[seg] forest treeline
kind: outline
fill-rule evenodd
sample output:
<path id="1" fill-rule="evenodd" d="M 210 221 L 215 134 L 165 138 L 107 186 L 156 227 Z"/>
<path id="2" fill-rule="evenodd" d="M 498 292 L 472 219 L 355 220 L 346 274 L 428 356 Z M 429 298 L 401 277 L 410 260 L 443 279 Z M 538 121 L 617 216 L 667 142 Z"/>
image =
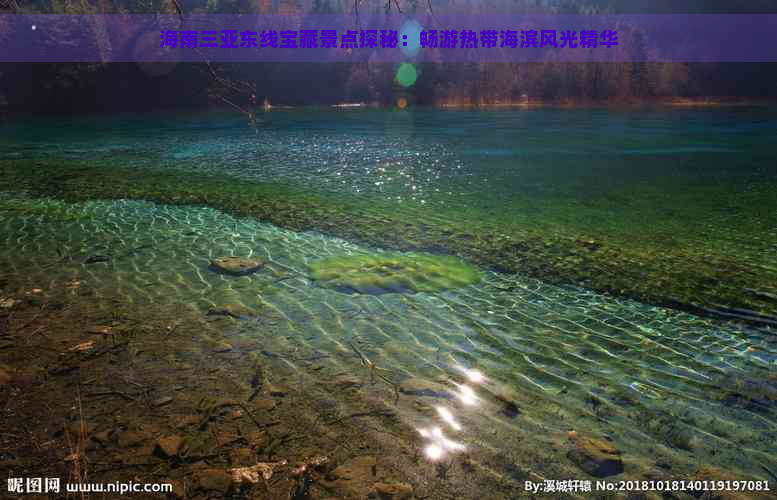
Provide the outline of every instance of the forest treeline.
<path id="1" fill-rule="evenodd" d="M 404 89 L 395 80 L 397 64 L 375 63 L 306 64 L 300 63 L 252 63 L 207 65 L 205 61 L 171 66 L 115 63 L 103 64 L 0 64 L 0 110 L 27 112 L 91 112 L 105 110 L 133 110 L 201 106 L 225 101 L 245 110 L 267 98 L 273 104 L 301 105 L 352 102 L 394 103 L 399 96 L 419 105 L 486 105 L 529 101 L 586 103 L 603 102 L 638 102 L 678 98 L 716 98 L 777 99 L 777 64 L 723 63 L 662 63 L 622 62 L 572 63 L 549 60 L 535 63 L 417 63 L 418 77 L 414 86 Z M 527 13 L 600 14 L 637 13 L 777 13 L 777 0 L 750 0 L 744 3 L 725 0 L 325 0 L 34 0 L 23 3 L 11 1 L 4 12 L 77 14 L 90 13 L 176 13 L 179 8 L 186 13 L 277 13 L 286 14 L 327 13 L 353 13 L 357 1 L 361 12 L 411 13 L 424 11 L 470 13 Z M 620 50 L 645 51 L 631 36 Z"/>

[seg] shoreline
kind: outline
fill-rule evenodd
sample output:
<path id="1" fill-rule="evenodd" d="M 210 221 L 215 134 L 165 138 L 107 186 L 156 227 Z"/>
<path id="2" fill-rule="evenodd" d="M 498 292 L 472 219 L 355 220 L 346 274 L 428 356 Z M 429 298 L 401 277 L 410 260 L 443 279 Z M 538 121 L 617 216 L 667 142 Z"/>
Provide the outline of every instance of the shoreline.
<path id="1" fill-rule="evenodd" d="M 670 107 L 686 108 L 690 107 L 701 108 L 736 107 L 761 107 L 775 105 L 777 101 L 718 97 L 708 98 L 661 98 L 641 100 L 615 100 L 607 101 L 566 99 L 552 100 L 541 100 L 530 99 L 522 101 L 483 103 L 454 103 L 442 102 L 431 107 L 446 110 L 467 109 L 484 110 L 507 109 L 536 109 L 549 108 L 572 109 L 629 109 L 659 107 L 663 108 Z"/>
<path id="2" fill-rule="evenodd" d="M 505 110 L 522 111 L 538 109 L 640 109 L 661 108 L 694 109 L 762 107 L 777 106 L 777 101 L 765 99 L 747 99 L 720 97 L 708 98 L 673 98 L 642 100 L 543 100 L 531 99 L 527 101 L 480 103 L 442 101 L 399 108 L 393 103 L 365 102 L 341 102 L 318 104 L 291 105 L 279 104 L 266 107 L 258 105 L 252 110 L 256 113 L 271 113 L 275 111 L 289 112 L 294 111 L 329 110 L 336 111 L 399 110 L 425 109 L 445 111 L 459 111 L 463 110 L 486 111 Z M 210 104 L 201 106 L 165 109 L 164 112 L 200 112 L 208 110 L 225 111 L 239 115 L 234 109 L 228 106 Z M 16 117 L 69 116 L 69 113 L 45 113 L 41 114 L 9 111 L 0 112 L 0 124 L 2 120 L 13 121 Z M 123 111 L 120 113 L 135 114 L 157 113 L 159 110 L 146 110 L 142 111 Z M 94 112 L 82 116 L 98 116 L 104 113 Z"/>

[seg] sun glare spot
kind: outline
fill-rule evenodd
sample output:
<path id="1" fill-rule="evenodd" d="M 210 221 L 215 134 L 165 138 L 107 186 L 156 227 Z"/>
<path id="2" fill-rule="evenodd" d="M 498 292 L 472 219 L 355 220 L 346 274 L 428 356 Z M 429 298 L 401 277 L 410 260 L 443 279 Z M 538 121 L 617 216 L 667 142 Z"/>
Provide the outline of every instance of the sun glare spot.
<path id="1" fill-rule="evenodd" d="M 457 451 L 462 451 L 467 448 L 462 444 L 451 440 L 446 438 L 442 438 L 441 443 L 444 448 L 452 452 Z"/>
<path id="2" fill-rule="evenodd" d="M 436 407 L 437 411 L 441 418 L 449 425 L 455 430 L 461 430 L 461 426 L 456 420 L 452 413 L 446 408 L 442 407 Z"/>
<path id="3" fill-rule="evenodd" d="M 433 461 L 438 460 L 442 458 L 444 454 L 444 450 L 439 445 L 433 444 L 429 444 L 425 449 L 425 453 L 428 458 Z"/>
<path id="4" fill-rule="evenodd" d="M 457 395 L 460 401 L 465 405 L 472 406 L 476 404 L 478 400 L 473 390 L 469 386 L 461 385 L 459 387 L 459 391 Z"/>
<path id="5" fill-rule="evenodd" d="M 474 370 L 466 370 L 465 372 L 468 378 L 474 383 L 480 383 L 484 381 L 484 376 L 480 371 Z"/>

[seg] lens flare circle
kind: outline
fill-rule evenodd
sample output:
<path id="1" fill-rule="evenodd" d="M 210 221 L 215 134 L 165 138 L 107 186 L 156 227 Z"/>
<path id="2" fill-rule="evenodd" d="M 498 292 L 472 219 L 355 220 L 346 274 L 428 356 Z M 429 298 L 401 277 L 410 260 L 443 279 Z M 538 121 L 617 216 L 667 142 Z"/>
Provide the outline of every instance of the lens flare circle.
<path id="1" fill-rule="evenodd" d="M 414 64 L 410 63 L 403 63 L 399 65 L 396 74 L 396 80 L 401 86 L 405 87 L 409 87 L 415 84 L 417 79 L 417 71 Z"/>
<path id="2" fill-rule="evenodd" d="M 414 20 L 407 20 L 402 26 L 399 31 L 400 48 L 403 54 L 408 57 L 413 57 L 421 50 L 420 41 L 420 35 L 422 28 L 418 22 Z"/>

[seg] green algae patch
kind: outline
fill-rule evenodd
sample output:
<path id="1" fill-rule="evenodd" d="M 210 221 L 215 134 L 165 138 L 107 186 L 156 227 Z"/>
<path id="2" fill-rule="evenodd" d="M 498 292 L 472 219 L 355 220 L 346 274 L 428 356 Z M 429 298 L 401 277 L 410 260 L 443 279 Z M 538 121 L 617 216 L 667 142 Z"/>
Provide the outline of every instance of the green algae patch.
<path id="1" fill-rule="evenodd" d="M 376 295 L 388 293 L 403 293 L 434 292 L 462 287 L 480 282 L 482 276 L 479 270 L 454 257 L 423 254 L 408 254 L 386 253 L 382 254 L 337 256 L 314 261 L 310 266 L 311 276 L 319 286 L 335 289 L 341 292 Z"/>
<path id="2" fill-rule="evenodd" d="M 71 204 L 49 199 L 6 198 L 8 199 L 0 199 L 0 215 L 7 214 L 18 216 L 39 217 L 43 219 L 58 222 L 66 222 L 77 221 L 90 218 L 90 216 L 82 212 L 80 208 Z"/>

